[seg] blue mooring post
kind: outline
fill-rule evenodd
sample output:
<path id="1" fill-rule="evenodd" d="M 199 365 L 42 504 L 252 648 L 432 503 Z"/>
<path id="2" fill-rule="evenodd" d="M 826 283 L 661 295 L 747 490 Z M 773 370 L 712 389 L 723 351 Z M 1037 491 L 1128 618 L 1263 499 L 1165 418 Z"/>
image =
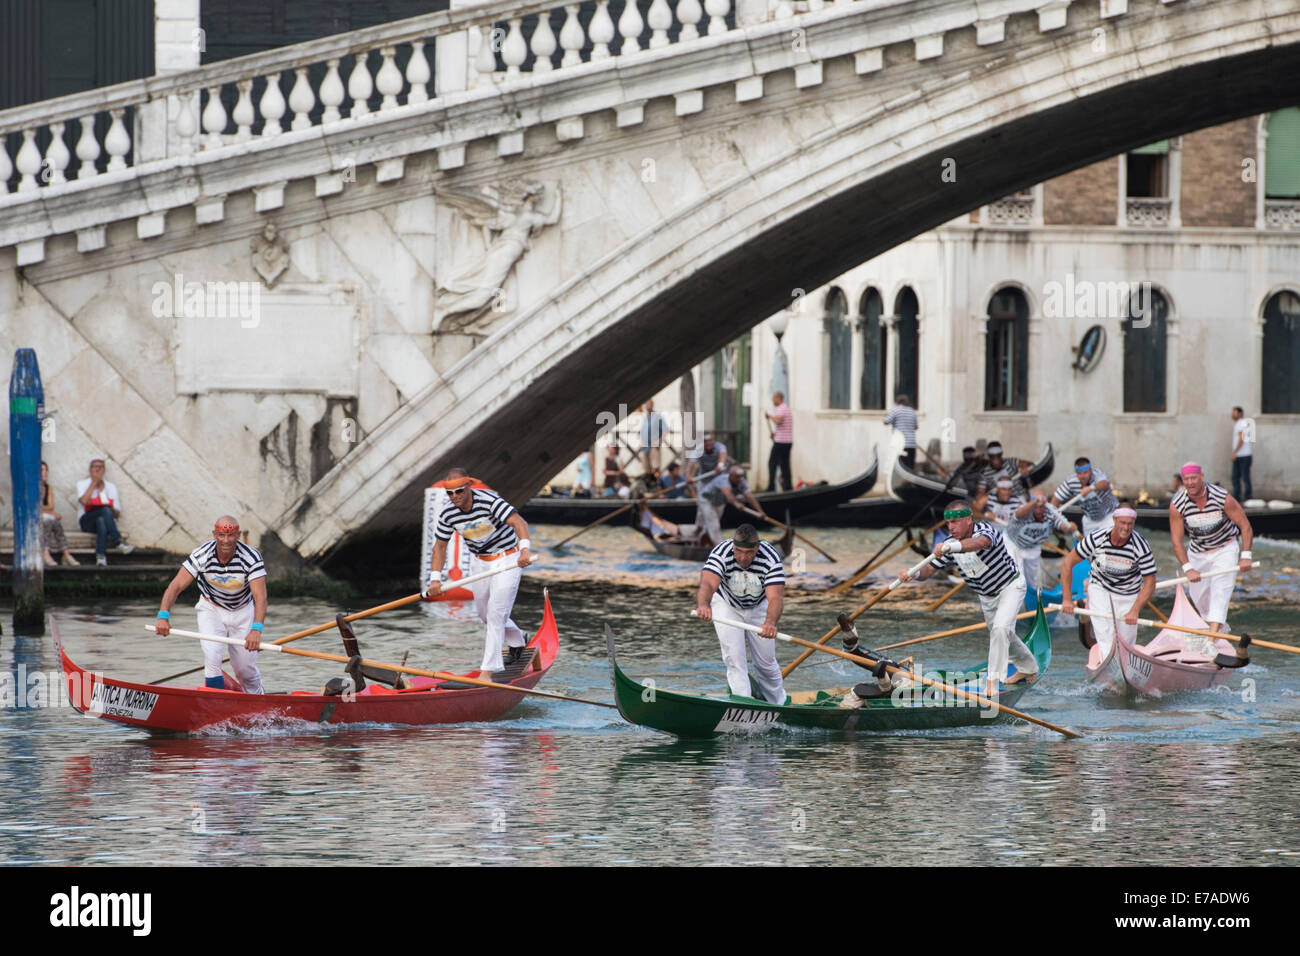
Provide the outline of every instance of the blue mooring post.
<path id="1" fill-rule="evenodd" d="M 41 428 L 45 410 L 37 357 L 33 348 L 17 349 L 9 392 L 10 438 L 10 461 L 14 505 L 14 571 L 13 575 L 14 607 L 13 623 L 16 633 L 44 634 L 43 558 L 40 497 Z"/>

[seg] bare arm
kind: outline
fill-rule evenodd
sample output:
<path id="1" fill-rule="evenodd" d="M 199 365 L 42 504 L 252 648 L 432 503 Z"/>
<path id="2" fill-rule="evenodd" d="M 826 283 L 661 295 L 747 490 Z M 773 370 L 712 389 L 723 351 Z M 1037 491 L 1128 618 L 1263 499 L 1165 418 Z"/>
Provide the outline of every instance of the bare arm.
<path id="1" fill-rule="evenodd" d="M 249 582 L 249 586 L 254 602 L 254 624 L 264 622 L 268 605 L 266 582 L 266 577 L 260 577 Z M 262 636 L 262 630 L 250 628 L 245 640 L 245 649 L 255 651 L 259 649 Z"/>
<path id="2" fill-rule="evenodd" d="M 518 512 L 509 517 L 507 522 L 517 535 L 521 543 L 529 540 L 529 530 L 526 522 Z M 526 547 L 521 547 L 516 562 L 522 567 L 531 562 L 530 549 Z"/>
<path id="3" fill-rule="evenodd" d="M 775 639 L 777 632 L 777 626 L 783 610 L 783 597 L 784 585 L 774 584 L 765 587 L 765 594 L 768 602 L 768 606 L 760 637 Z"/>
<path id="4" fill-rule="evenodd" d="M 441 574 L 445 561 L 448 542 L 436 538 L 431 557 L 431 579 L 425 592 L 426 596 L 435 596 L 440 593 L 442 585 Z"/>
<path id="5" fill-rule="evenodd" d="M 1142 587 L 1133 603 L 1125 616 L 1125 623 L 1129 625 L 1135 625 L 1141 609 L 1147 605 L 1154 593 L 1156 584 L 1156 575 L 1144 575 Z"/>
<path id="6" fill-rule="evenodd" d="M 1062 613 L 1073 614 L 1074 607 L 1072 587 L 1073 569 L 1082 559 L 1077 549 L 1071 548 L 1061 563 L 1060 578 L 1062 590 L 1062 597 L 1061 601 Z"/>
<path id="7" fill-rule="evenodd" d="M 1231 495 L 1227 495 L 1225 501 L 1225 515 L 1237 525 L 1241 535 L 1241 552 L 1247 552 L 1251 550 L 1253 539 L 1253 529 L 1240 503 Z M 1243 558 L 1240 564 L 1240 570 L 1248 570 L 1251 558 Z"/>
<path id="8" fill-rule="evenodd" d="M 160 603 L 159 610 L 169 612 L 180 594 L 194 581 L 194 577 L 182 566 L 168 586 Z M 169 620 L 165 618 L 160 618 L 155 622 L 156 632 L 159 636 L 168 636 L 170 628 Z"/>
<path id="9" fill-rule="evenodd" d="M 1184 539 L 1185 528 L 1182 514 L 1171 504 L 1169 508 L 1169 521 L 1171 542 L 1175 556 L 1180 565 L 1185 565 L 1188 560 Z M 1196 574 L 1195 579 L 1189 576 L 1189 580 L 1199 580 L 1200 575 L 1193 571 L 1191 574 Z"/>
<path id="10" fill-rule="evenodd" d="M 699 588 L 697 594 L 697 616 L 701 619 L 707 621 L 712 620 L 711 602 L 714 594 L 721 583 L 721 578 L 714 572 L 704 569 L 701 573 Z"/>

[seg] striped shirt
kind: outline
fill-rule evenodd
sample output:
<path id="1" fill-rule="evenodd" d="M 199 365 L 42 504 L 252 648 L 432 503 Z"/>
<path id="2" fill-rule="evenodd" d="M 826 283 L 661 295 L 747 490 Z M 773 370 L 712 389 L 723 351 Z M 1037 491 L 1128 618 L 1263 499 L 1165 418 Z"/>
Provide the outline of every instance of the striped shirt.
<path id="1" fill-rule="evenodd" d="M 249 583 L 254 579 L 267 577 L 262 556 L 257 550 L 241 542 L 236 542 L 235 553 L 228 563 L 223 564 L 217 554 L 217 542 L 213 538 L 195 549 L 184 561 L 182 567 L 194 577 L 204 598 L 218 607 L 233 611 L 245 606 L 253 600 Z"/>
<path id="2" fill-rule="evenodd" d="M 1180 489 L 1172 499 L 1171 506 L 1182 515 L 1190 550 L 1199 553 L 1214 550 L 1240 536 L 1240 529 L 1226 514 L 1225 508 L 1227 493 L 1225 488 L 1206 482 L 1205 487 L 1208 495 L 1204 508 L 1197 505 L 1185 489 Z"/>
<path id="3" fill-rule="evenodd" d="M 780 554 L 770 545 L 765 542 L 760 542 L 753 560 L 747 569 L 740 567 L 735 558 L 734 541 L 729 539 L 716 546 L 709 554 L 703 570 L 714 574 L 721 579 L 719 591 L 728 604 L 739 609 L 749 609 L 757 606 L 766 599 L 765 587 L 785 584 L 785 577 Z"/>
<path id="4" fill-rule="evenodd" d="M 1141 590 L 1143 576 L 1156 574 L 1157 570 L 1153 554 L 1147 543 L 1135 530 L 1124 545 L 1114 545 L 1111 541 L 1111 530 L 1099 529 L 1083 537 L 1076 547 L 1077 554 L 1091 563 L 1090 577 L 1098 581 L 1108 590 L 1116 594 L 1135 595 Z"/>
<path id="5" fill-rule="evenodd" d="M 883 423 L 892 426 L 903 434 L 904 448 L 910 449 L 916 447 L 916 433 L 918 426 L 916 411 L 908 405 L 896 405 L 888 413 Z"/>
<path id="6" fill-rule="evenodd" d="M 975 593 L 988 596 L 996 595 L 1019 574 L 1018 568 L 1006 548 L 1002 534 L 994 525 L 978 520 L 973 527 L 971 538 L 986 536 L 992 541 L 989 546 L 977 552 L 959 552 L 945 555 L 933 563 L 941 570 L 956 570 Z"/>
<path id="7" fill-rule="evenodd" d="M 1109 487 L 1103 491 L 1096 491 L 1079 502 L 1084 514 L 1092 521 L 1103 521 L 1117 506 L 1116 500 Z M 1079 476 L 1075 473 L 1055 490 L 1053 497 L 1057 503 L 1063 504 L 1077 495 L 1083 486 Z M 1094 466 L 1091 470 L 1090 485 L 1094 487 L 1099 481 L 1108 481 L 1106 474 Z"/>
<path id="8" fill-rule="evenodd" d="M 991 496 L 995 493 L 998 479 L 1003 477 L 1011 479 L 1013 483 L 1012 490 L 1015 495 L 1028 496 L 1028 476 L 1021 476 L 1019 469 L 1020 461 L 1016 458 L 1004 458 L 1002 466 L 996 468 L 991 465 L 985 465 L 979 473 L 977 489 L 987 490 Z"/>
<path id="9" fill-rule="evenodd" d="M 775 418 L 779 420 L 774 429 L 773 438 L 773 443 L 793 443 L 792 413 L 788 405 L 783 402 L 770 413 Z"/>
<path id="10" fill-rule="evenodd" d="M 1033 509 L 1025 518 L 1013 517 L 1006 533 L 1007 537 L 1018 547 L 1032 549 L 1048 539 L 1054 530 L 1062 529 L 1062 525 L 1068 524 L 1068 520 L 1052 503 L 1046 503 L 1042 519 L 1035 518 Z"/>
<path id="11" fill-rule="evenodd" d="M 458 531 L 470 551 L 477 555 L 489 555 L 514 548 L 519 542 L 514 530 L 507 522 L 517 511 L 496 492 L 484 489 L 471 489 L 471 505 L 468 511 L 463 511 L 450 500 L 439 514 L 435 532 L 436 540 L 445 542 L 450 540 L 453 533 Z"/>
<path id="12" fill-rule="evenodd" d="M 991 513 L 995 519 L 1005 525 L 1010 523 L 1014 517 L 1015 511 L 1024 503 L 1023 499 L 1013 494 L 1010 500 L 1004 503 L 991 496 L 988 500 L 986 506 L 987 511 Z"/>

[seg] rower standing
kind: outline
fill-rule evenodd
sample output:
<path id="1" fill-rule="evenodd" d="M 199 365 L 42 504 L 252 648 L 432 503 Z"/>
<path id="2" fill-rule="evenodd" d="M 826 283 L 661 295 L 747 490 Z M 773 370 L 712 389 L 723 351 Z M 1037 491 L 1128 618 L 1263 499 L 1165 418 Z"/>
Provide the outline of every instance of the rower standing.
<path id="1" fill-rule="evenodd" d="M 990 637 L 986 691 L 989 697 L 997 693 L 999 683 L 1014 683 L 1034 677 L 1038 671 L 1038 664 L 1032 653 L 1015 632 L 1015 622 L 1026 592 L 1025 580 L 1006 548 L 1003 534 L 990 523 L 975 521 L 969 504 L 964 501 L 953 501 L 944 512 L 949 537 L 935 545 L 933 554 L 940 559 L 927 564 L 915 576 L 923 581 L 941 570 L 955 569 L 978 597 Z M 1008 680 L 1008 661 L 1016 665 L 1017 673 L 1013 679 Z M 908 569 L 899 574 L 900 581 L 913 577 Z"/>
<path id="2" fill-rule="evenodd" d="M 1004 458 L 1001 444 L 995 441 L 988 444 L 986 449 L 987 461 L 982 470 L 977 485 L 977 496 L 982 495 L 986 496 L 997 487 L 997 482 L 1003 478 L 1011 479 L 1013 490 L 1022 500 L 1028 495 L 1029 485 L 1028 476 L 1032 466 L 1030 462 L 1013 457 Z"/>
<path id="3" fill-rule="evenodd" d="M 1037 588 L 1040 582 L 1041 546 L 1054 531 L 1073 533 L 1077 531 L 1076 525 L 1070 521 L 1055 507 L 1048 502 L 1044 493 L 1036 491 L 1031 494 L 1030 500 L 1019 505 L 1013 514 L 1005 535 L 1008 543 L 1014 546 L 1019 558 L 1019 564 L 1027 582 L 1027 587 Z"/>
<path id="4" fill-rule="evenodd" d="M 784 704 L 787 698 L 775 651 L 777 627 L 782 612 L 785 577 L 780 554 L 769 544 L 759 541 L 755 527 L 744 523 L 734 533 L 732 539 L 722 542 L 710 552 L 700 576 L 696 613 L 703 620 L 712 620 L 715 613 L 730 619 L 762 627 L 760 635 L 714 621 L 731 693 L 738 696 L 752 697 L 752 689 L 746 662 L 746 644 L 763 698 L 771 703 Z"/>
<path id="5" fill-rule="evenodd" d="M 1017 568 L 1021 567 L 1021 551 L 1005 532 L 1016 510 L 1025 500 L 1015 491 L 1016 485 L 1012 478 L 1002 475 L 996 479 L 994 493 L 991 498 L 982 487 L 972 510 L 975 514 L 982 514 L 982 519 L 997 526 L 1003 533 L 1003 543 Z M 1026 577 L 1026 587 L 1038 579 Z"/>
<path id="6" fill-rule="evenodd" d="M 713 433 L 707 431 L 702 437 L 701 445 L 692 450 L 687 462 L 687 491 L 693 497 L 697 496 L 696 477 L 700 486 L 711 480 L 713 476 L 724 473 L 727 469 L 727 448 L 724 444 L 715 440 Z"/>
<path id="7" fill-rule="evenodd" d="M 442 588 L 445 553 L 453 532 L 459 532 L 471 555 L 471 575 L 492 569 L 496 562 L 516 554 L 518 566 L 472 583 L 476 615 L 486 626 L 485 645 L 479 675 L 486 680 L 503 667 L 503 648 L 510 647 L 509 663 L 518 659 L 526 643 L 524 633 L 510 617 L 521 578 L 522 568 L 531 562 L 528 525 L 511 505 L 490 489 L 472 487 L 474 480 L 460 467 L 449 472 L 444 482 L 449 501 L 438 515 L 431 564 L 432 576 L 423 593 L 427 596 L 438 594 Z"/>
<path id="8" fill-rule="evenodd" d="M 1212 631 L 1226 631 L 1226 614 L 1236 579 L 1236 573 L 1223 573 L 1206 580 L 1201 577 L 1204 573 L 1232 569 L 1245 571 L 1251 568 L 1253 530 L 1239 502 L 1223 487 L 1205 482 L 1202 467 L 1192 461 L 1181 468 L 1183 487 L 1174 495 L 1169 507 L 1170 532 L 1174 552 L 1188 578 L 1188 595 Z M 1183 546 L 1185 532 L 1188 547 Z"/>
<path id="9" fill-rule="evenodd" d="M 1073 615 L 1072 579 L 1073 567 L 1081 560 L 1090 561 L 1091 569 L 1085 587 L 1088 609 L 1093 612 L 1090 621 L 1103 660 L 1109 655 L 1117 629 L 1130 644 L 1136 641 L 1138 614 L 1154 594 L 1157 569 L 1153 554 L 1147 542 L 1134 529 L 1137 511 L 1124 507 L 1113 511 L 1111 528 L 1099 528 L 1085 535 L 1063 560 L 1060 573 L 1062 585 L 1061 612 Z"/>
<path id="10" fill-rule="evenodd" d="M 1108 530 L 1111 526 L 1113 513 L 1118 506 L 1106 474 L 1093 466 L 1087 457 L 1079 457 L 1074 464 L 1074 475 L 1058 486 L 1053 495 L 1053 502 L 1058 508 L 1076 496 L 1081 496 L 1081 506 L 1083 513 L 1082 527 L 1085 535 L 1097 530 Z"/>
<path id="11" fill-rule="evenodd" d="M 199 631 L 214 636 L 244 639 L 243 647 L 211 641 L 201 641 L 205 662 L 205 686 L 227 690 L 222 671 L 223 656 L 228 652 L 235 675 L 246 693 L 261 694 L 263 690 L 257 659 L 268 602 L 263 558 L 258 551 L 241 541 L 238 520 L 224 514 L 214 522 L 213 538 L 190 553 L 167 588 L 160 604 L 155 629 L 158 636 L 168 636 L 170 629 L 170 611 L 176 599 L 194 581 L 198 582 L 201 595 L 196 605 Z"/>

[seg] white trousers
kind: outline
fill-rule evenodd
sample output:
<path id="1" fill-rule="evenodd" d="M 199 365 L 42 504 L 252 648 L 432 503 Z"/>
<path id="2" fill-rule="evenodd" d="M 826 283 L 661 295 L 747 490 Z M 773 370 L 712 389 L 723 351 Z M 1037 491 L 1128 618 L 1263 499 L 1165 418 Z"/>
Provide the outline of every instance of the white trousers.
<path id="1" fill-rule="evenodd" d="M 1096 613 L 1088 618 L 1103 659 L 1108 656 L 1113 645 L 1117 627 L 1128 643 L 1136 643 L 1137 625 L 1126 625 L 1122 620 L 1136 600 L 1136 595 L 1125 595 L 1110 591 L 1099 581 L 1089 578 L 1085 586 L 1088 610 Z M 1111 617 L 1122 618 L 1115 622 Z"/>
<path id="2" fill-rule="evenodd" d="M 1017 568 L 1021 569 L 1027 590 L 1039 588 L 1040 546 L 1023 548 L 1004 535 L 1004 545 Z"/>
<path id="3" fill-rule="evenodd" d="M 1211 578 L 1187 585 L 1188 594 L 1206 622 L 1224 625 L 1237 574 L 1221 574 Z M 1199 573 L 1225 570 L 1237 567 L 1240 557 L 1240 542 L 1235 539 L 1210 552 L 1188 552 L 1188 560 Z"/>
<path id="4" fill-rule="evenodd" d="M 229 654 L 234 674 L 247 694 L 263 694 L 261 675 L 257 665 L 258 652 L 246 650 L 243 646 L 229 645 L 212 641 L 201 641 L 205 662 L 205 678 L 222 677 L 222 662 L 224 655 Z M 254 619 L 255 607 L 252 601 L 235 610 L 222 609 L 202 597 L 196 605 L 198 628 L 201 633 L 244 640 Z"/>
<path id="5" fill-rule="evenodd" d="M 720 520 L 726 505 L 715 506 L 706 499 L 701 497 L 697 501 L 697 510 L 695 522 L 696 528 L 710 535 L 711 543 L 714 547 L 722 541 L 722 534 L 720 526 Z"/>
<path id="6" fill-rule="evenodd" d="M 476 614 L 486 626 L 484 651 L 480 670 L 488 674 L 503 669 L 503 646 L 520 647 L 525 646 L 524 633 L 510 618 L 523 570 L 516 567 L 471 584 Z M 501 561 L 510 562 L 515 559 L 515 555 L 507 555 L 491 562 L 472 557 L 470 573 L 474 574 L 500 566 Z"/>
<path id="7" fill-rule="evenodd" d="M 1014 663 L 1019 671 L 1028 675 L 1037 674 L 1038 664 L 1032 653 L 1015 632 L 1016 617 L 1021 611 L 1026 591 L 1026 585 L 1023 575 L 1019 575 L 994 596 L 978 595 L 983 614 L 990 631 L 990 640 L 988 658 L 988 678 L 994 680 L 1005 681 L 1009 675 L 1009 660 Z"/>
<path id="8" fill-rule="evenodd" d="M 711 605 L 731 693 L 740 696 L 753 697 L 746 660 L 746 645 L 764 699 L 771 703 L 784 704 L 786 697 L 781 670 L 777 661 L 775 649 L 776 642 L 740 628 L 725 626 L 717 622 L 718 617 L 760 626 L 765 622 L 768 605 L 766 598 L 753 608 L 741 610 L 730 605 L 720 593 L 715 593 Z"/>

